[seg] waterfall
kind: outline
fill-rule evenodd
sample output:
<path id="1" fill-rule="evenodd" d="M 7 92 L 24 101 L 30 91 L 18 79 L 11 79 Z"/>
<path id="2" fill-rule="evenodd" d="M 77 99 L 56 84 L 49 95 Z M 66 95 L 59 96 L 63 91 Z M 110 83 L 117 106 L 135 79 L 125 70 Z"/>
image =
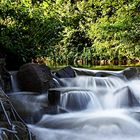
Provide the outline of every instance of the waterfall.
<path id="1" fill-rule="evenodd" d="M 129 81 L 129 82 L 116 77 L 110 77 L 112 76 L 106 77 L 99 77 L 83 76 L 79 76 L 75 78 L 65 78 L 61 79 L 61 81 L 65 86 L 61 88 L 56 89 L 56 90 L 60 90 L 62 94 L 61 93 L 60 106 L 63 108 L 70 111 L 79 111 L 87 109 L 92 109 L 96 110 L 103 109 L 111 109 L 124 108 L 138 106 L 139 104 L 138 98 L 140 98 L 134 91 L 136 84 L 132 84 L 135 82 L 138 86 L 138 80 Z"/>
<path id="2" fill-rule="evenodd" d="M 129 81 L 122 78 L 122 75 L 117 77 L 114 73 L 114 76 L 99 77 L 87 76 L 79 76 L 72 78 L 53 79 L 58 87 L 52 90 L 56 91 L 60 91 L 60 100 L 56 105 L 63 109 L 68 111 L 67 112 L 59 113 L 54 115 L 48 113 L 49 111 L 49 103 L 47 102 L 49 99 L 47 94 L 33 96 L 32 93 L 26 96 L 25 94 L 14 97 L 11 99 L 22 100 L 22 108 L 26 114 L 33 113 L 35 118 L 37 116 L 40 118 L 33 124 L 28 124 L 29 128 L 35 136 L 37 140 L 86 140 L 110 140 L 108 139 L 117 140 L 139 140 L 140 136 L 140 89 L 139 87 L 140 83 L 140 79 L 133 79 Z M 13 89 L 19 89 L 14 85 L 17 85 L 14 78 L 16 77 L 12 72 L 11 80 L 13 84 Z M 117 74 L 120 75 L 120 73 Z M 18 107 L 21 108 L 21 106 Z"/>
<path id="3" fill-rule="evenodd" d="M 18 88 L 17 75 L 17 71 L 10 71 L 9 74 L 10 72 L 11 84 L 12 88 L 12 92 L 15 92 L 20 91 L 19 86 Z"/>
<path id="4" fill-rule="evenodd" d="M 80 87 L 86 89 L 92 89 L 97 90 L 98 87 L 103 88 L 109 88 L 107 89 L 112 88 L 110 89 L 116 88 L 122 86 L 123 83 L 124 85 L 124 81 L 122 79 L 115 77 L 99 77 L 83 76 L 78 76 L 74 78 L 64 78 L 60 80 L 65 84 L 66 87 Z"/>
<path id="5" fill-rule="evenodd" d="M 72 90 L 74 91 L 69 91 L 62 94 L 61 95 L 60 106 L 66 109 L 66 110 L 73 111 L 87 109 L 93 108 L 96 109 L 100 109 L 102 108 L 99 101 L 92 91 L 87 91 L 89 90 L 85 91 L 80 90 L 78 91 L 79 90 L 76 91 Z"/>
<path id="6" fill-rule="evenodd" d="M 113 77 L 96 77 L 82 76 L 78 76 L 80 77 L 72 78 L 61 79 L 62 82 L 65 83 L 65 92 L 61 94 L 61 97 L 60 106 L 64 107 L 66 109 L 73 111 L 77 110 L 90 109 L 99 109 L 103 108 L 105 109 L 118 107 L 117 104 L 118 101 L 116 99 L 120 100 L 118 99 L 120 98 L 116 98 L 114 94 L 115 91 L 120 88 L 123 87 L 124 83 L 124 81 L 119 78 Z M 63 89 L 64 91 L 64 88 Z"/>

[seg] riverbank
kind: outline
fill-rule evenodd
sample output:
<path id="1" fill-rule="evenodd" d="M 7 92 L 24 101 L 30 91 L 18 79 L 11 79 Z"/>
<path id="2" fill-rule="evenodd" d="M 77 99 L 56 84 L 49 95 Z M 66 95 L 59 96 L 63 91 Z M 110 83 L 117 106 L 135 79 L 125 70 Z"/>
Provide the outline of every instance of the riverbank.
<path id="1" fill-rule="evenodd" d="M 71 66 L 74 67 L 81 68 L 85 68 L 93 70 L 110 70 L 113 71 L 111 70 L 116 71 L 122 70 L 129 67 L 140 67 L 140 64 L 134 65 L 136 64 L 132 64 L 130 65 L 97 65 L 89 66 L 85 65 L 81 66 Z M 60 69 L 67 66 L 65 65 L 61 65 L 63 66 L 51 66 L 50 65 L 51 69 L 58 70 L 56 69 Z"/>

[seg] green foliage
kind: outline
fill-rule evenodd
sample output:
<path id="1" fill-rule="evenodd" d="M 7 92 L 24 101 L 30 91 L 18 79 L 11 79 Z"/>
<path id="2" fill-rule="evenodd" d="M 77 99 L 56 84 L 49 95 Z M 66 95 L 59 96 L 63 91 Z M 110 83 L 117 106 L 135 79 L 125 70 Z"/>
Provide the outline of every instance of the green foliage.
<path id="1" fill-rule="evenodd" d="M 0 47 L 7 48 L 11 51 L 18 54 L 25 62 L 31 61 L 31 59 L 36 58 L 41 56 L 45 56 L 50 59 L 55 63 L 62 64 L 60 63 L 65 63 L 73 65 L 79 60 L 87 59 L 85 61 L 100 60 L 112 60 L 116 59 L 121 60 L 125 57 L 129 60 L 136 59 L 140 59 L 140 4 L 139 0 L 119 0 L 85 0 L 81 1 L 77 0 L 68 0 L 70 1 L 62 0 L 55 0 L 57 1 L 49 0 L 1 0 L 0 5 L 0 27 L 1 31 L 0 40 Z"/>
<path id="2" fill-rule="evenodd" d="M 18 53 L 24 60 L 25 61 L 30 61 L 32 57 L 33 58 L 34 58 L 38 56 L 44 56 L 48 55 L 52 48 L 51 47 L 58 43 L 61 39 L 61 35 L 58 33 L 63 29 L 62 26 L 61 21 L 57 18 L 55 14 L 49 14 L 49 9 L 45 9 L 47 8 L 47 3 L 43 3 L 39 5 L 32 5 L 32 2 L 28 0 L 29 1 L 15 2 L 9 1 L 5 2 L 1 2 L 1 6 L 0 8 L 2 13 L 0 21 L 1 31 L 0 41 L 1 47 L 5 47 L 9 49 L 13 52 Z"/>
<path id="3" fill-rule="evenodd" d="M 105 4 L 101 6 L 103 15 L 95 22 L 97 23 L 92 24 L 89 30 L 89 32 L 90 36 L 95 38 L 94 42 L 94 46 L 97 48 L 101 48 L 98 50 L 102 50 L 104 47 L 106 51 L 102 52 L 100 52 L 103 56 L 105 52 L 106 53 L 110 55 L 108 56 L 115 58 L 115 57 L 122 58 L 120 57 L 125 56 L 129 59 L 139 58 L 140 54 L 140 44 L 139 40 L 140 28 L 139 23 L 140 25 L 140 18 L 138 8 L 137 8 L 140 3 L 138 1 L 134 1 L 128 2 L 121 0 L 123 1 L 114 1 L 111 3 L 106 1 L 106 3 Z M 110 10 L 110 7 L 114 7 L 111 9 L 114 9 L 111 14 L 107 13 L 109 7 Z"/>

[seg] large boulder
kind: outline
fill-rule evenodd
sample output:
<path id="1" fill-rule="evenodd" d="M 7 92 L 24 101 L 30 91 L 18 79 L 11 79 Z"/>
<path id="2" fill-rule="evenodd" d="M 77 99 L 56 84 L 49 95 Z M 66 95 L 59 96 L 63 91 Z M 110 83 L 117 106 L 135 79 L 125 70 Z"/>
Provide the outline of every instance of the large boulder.
<path id="1" fill-rule="evenodd" d="M 76 76 L 76 74 L 73 68 L 69 66 L 65 67 L 57 71 L 55 75 L 60 78 L 72 78 Z"/>
<path id="2" fill-rule="evenodd" d="M 45 65 L 34 64 L 32 63 L 27 63 L 29 64 L 24 64 L 26 65 L 21 66 L 17 74 L 18 82 L 20 87 L 22 91 L 27 91 L 40 92 L 44 92 L 48 90 L 50 88 L 56 87 L 55 86 L 55 84 L 53 80 L 53 76 L 51 72 L 49 67 Z"/>

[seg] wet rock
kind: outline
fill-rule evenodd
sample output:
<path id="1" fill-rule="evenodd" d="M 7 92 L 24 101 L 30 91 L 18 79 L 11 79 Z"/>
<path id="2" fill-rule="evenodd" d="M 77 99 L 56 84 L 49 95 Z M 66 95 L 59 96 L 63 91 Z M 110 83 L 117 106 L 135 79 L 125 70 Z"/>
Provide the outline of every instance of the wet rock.
<path id="1" fill-rule="evenodd" d="M 26 123 L 31 123 L 29 124 L 37 122 L 42 116 L 42 115 L 47 113 L 48 107 L 48 95 L 45 93 L 40 95 L 39 93 L 31 92 L 17 92 L 14 94 L 10 94 L 8 95 L 13 105 L 18 113 L 21 117 Z"/>
<path id="2" fill-rule="evenodd" d="M 96 72 L 95 75 L 97 77 L 105 77 L 110 76 L 114 76 L 116 75 L 111 73 L 107 72 L 109 73 L 105 72 Z"/>
<path id="3" fill-rule="evenodd" d="M 130 87 L 129 89 L 129 86 L 126 86 L 124 87 L 123 87 L 119 89 L 114 92 L 115 98 L 119 101 L 117 103 L 118 107 L 123 108 L 133 107 L 137 107 L 140 106 L 140 104 L 138 100 L 135 96 Z"/>
<path id="4" fill-rule="evenodd" d="M 54 105 L 58 105 L 60 101 L 60 96 L 61 92 L 56 90 L 49 90 L 48 93 L 48 99 L 49 105 L 54 106 Z"/>
<path id="5" fill-rule="evenodd" d="M 76 75 L 85 76 L 90 76 L 99 77 L 103 77 L 114 76 L 122 78 L 122 73 L 121 72 L 111 71 L 97 70 L 92 70 L 80 68 L 73 68 L 76 73 Z"/>
<path id="6" fill-rule="evenodd" d="M 20 86 L 21 90 L 26 91 L 40 92 L 44 92 L 48 90 L 50 88 L 55 87 L 55 83 L 54 83 L 52 74 L 49 67 L 48 66 L 36 64 L 35 64 L 30 63 L 26 64 L 20 67 L 20 68 L 17 74 L 18 81 Z"/>
<path id="7" fill-rule="evenodd" d="M 10 75 L 6 68 L 5 69 L 6 62 L 5 64 L 5 59 L 4 58 L 0 58 L 0 88 L 4 90 L 6 92 L 10 91 L 11 89 L 10 79 Z"/>
<path id="8" fill-rule="evenodd" d="M 26 125 L 20 122 L 16 121 L 12 123 L 13 128 L 10 128 L 9 124 L 6 122 L 0 122 L 1 127 L 0 128 L 0 138 L 2 137 L 3 139 L 1 140 L 18 140 L 16 139 L 21 140 L 35 140 L 35 138 L 31 133 L 30 135 L 28 129 Z"/>
<path id="9" fill-rule="evenodd" d="M 69 66 L 66 67 L 61 69 L 57 71 L 55 75 L 60 78 L 72 78 L 76 76 L 76 74 L 73 68 Z"/>
<path id="10" fill-rule="evenodd" d="M 129 67 L 131 68 L 126 68 L 126 69 L 122 71 L 122 74 L 128 79 L 132 79 L 140 77 L 140 68 L 138 67 Z"/>
<path id="11" fill-rule="evenodd" d="M 136 67 L 138 77 L 140 78 L 140 67 Z"/>
<path id="12" fill-rule="evenodd" d="M 51 89 L 53 90 L 49 90 L 48 93 L 48 114 L 56 114 L 60 113 L 59 108 L 60 100 L 61 92 L 59 90 Z"/>
<path id="13" fill-rule="evenodd" d="M 90 76 L 95 76 L 95 72 L 91 70 L 78 68 L 74 68 L 74 70 L 78 76 L 79 75 Z"/>
<path id="14" fill-rule="evenodd" d="M 22 140 L 35 140 L 35 138 L 33 138 L 33 136 L 28 129 L 28 128 L 21 118 L 20 117 L 11 103 L 8 97 L 3 91 L 4 90 L 0 90 L 0 115 L 1 113 L 0 118 L 0 138 L 6 140 L 17 140 L 15 139 Z"/>
<path id="15" fill-rule="evenodd" d="M 4 82 L 0 74 L 0 89 L 3 89 L 4 85 Z"/>

